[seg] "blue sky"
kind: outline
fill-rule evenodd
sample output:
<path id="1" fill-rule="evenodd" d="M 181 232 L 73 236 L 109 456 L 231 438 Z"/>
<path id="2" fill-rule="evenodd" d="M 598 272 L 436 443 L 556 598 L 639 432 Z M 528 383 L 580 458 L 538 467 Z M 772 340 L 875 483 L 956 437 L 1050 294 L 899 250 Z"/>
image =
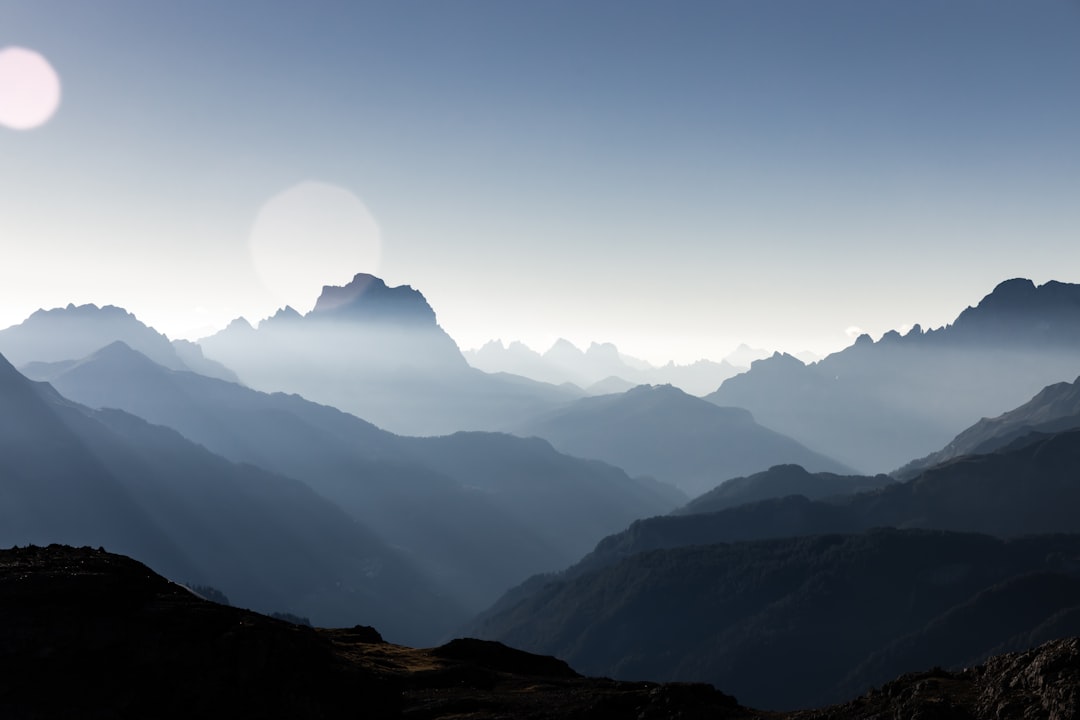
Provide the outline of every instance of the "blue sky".
<path id="1" fill-rule="evenodd" d="M 257 321 L 287 302 L 305 311 L 323 283 L 341 283 L 360 270 L 421 289 L 463 349 L 492 338 L 521 339 L 542 350 L 556 338 L 607 341 L 654 361 L 720 357 L 742 341 L 771 348 L 826 351 L 847 345 L 851 326 L 878 334 L 914 323 L 941 326 L 1009 276 L 1080 283 L 1080 2 L 927 1 L 487 2 L 458 0 L 417 2 L 184 2 L 0 0 L 0 46 L 30 47 L 48 58 L 62 80 L 59 112 L 40 129 L 0 132 L 0 326 L 18 322 L 36 308 L 84 302 L 120 304 L 170 336 L 195 336 L 240 314 Z"/>

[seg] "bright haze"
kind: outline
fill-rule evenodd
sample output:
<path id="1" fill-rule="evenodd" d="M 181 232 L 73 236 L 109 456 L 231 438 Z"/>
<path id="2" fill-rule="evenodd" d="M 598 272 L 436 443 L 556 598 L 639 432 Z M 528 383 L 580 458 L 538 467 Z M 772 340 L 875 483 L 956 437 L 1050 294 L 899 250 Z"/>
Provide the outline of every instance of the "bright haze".
<path id="1" fill-rule="evenodd" d="M 545 349 L 558 337 L 614 342 L 625 352 L 657 362 L 720 358 L 741 342 L 772 349 L 830 351 L 846 346 L 856 333 L 942 325 L 1007 277 L 1080 281 L 1080 92 L 1080 4 L 986 0 L 707 2 L 306 2 L 190 0 L 184 3 L 8 1 L 0 5 L 0 51 L 16 61 L 0 68 L 0 327 L 18 323 L 37 308 L 90 303 L 120 305 L 171 337 L 201 337 L 240 315 L 256 322 L 286 304 L 309 311 L 324 284 L 344 284 L 359 271 L 422 290 L 449 334 L 465 349 L 498 337 Z"/>

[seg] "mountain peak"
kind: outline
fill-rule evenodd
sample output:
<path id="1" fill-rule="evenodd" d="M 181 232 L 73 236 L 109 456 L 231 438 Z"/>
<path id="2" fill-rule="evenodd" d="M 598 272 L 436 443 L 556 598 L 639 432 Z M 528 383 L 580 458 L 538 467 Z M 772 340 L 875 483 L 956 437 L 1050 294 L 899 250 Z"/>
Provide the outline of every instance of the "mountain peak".
<path id="1" fill-rule="evenodd" d="M 1032 280 L 1025 278 L 1012 278 L 1001 282 L 995 287 L 988 297 L 1021 296 L 1028 295 L 1038 290 L 1035 284 Z"/>
<path id="2" fill-rule="evenodd" d="M 274 315 L 262 321 L 259 325 L 268 324 L 276 324 L 293 322 L 302 320 L 303 316 L 288 304 L 276 311 Z"/>
<path id="3" fill-rule="evenodd" d="M 0 349 L 15 366 L 22 366 L 31 362 L 54 362 L 80 359 L 117 340 L 121 340 L 156 362 L 172 369 L 187 369 L 166 336 L 140 321 L 135 315 L 120 307 L 109 305 L 99 307 L 92 304 L 79 305 L 69 304 L 65 307 L 36 311 L 22 323 L 0 331 Z"/>
<path id="4" fill-rule="evenodd" d="M 1055 344 L 1080 342 L 1080 285 L 1051 281 L 1039 286 L 1024 278 L 1014 278 L 1000 283 L 974 307 L 968 307 L 957 318 L 952 327 L 954 333 L 967 338 L 985 340 L 987 336 L 997 339 L 1008 338 L 1011 343 L 1023 338 L 1027 341 Z"/>
<path id="5" fill-rule="evenodd" d="M 364 273 L 359 273 L 345 286 L 324 286 L 314 308 L 307 316 L 311 317 L 344 318 L 371 321 L 409 321 L 427 324 L 435 324 L 436 319 L 434 311 L 420 292 L 407 285 L 390 287 L 380 278 Z"/>
<path id="6" fill-rule="evenodd" d="M 541 356 L 546 360 L 558 363 L 572 363 L 580 361 L 586 354 L 574 344 L 564 338 L 560 338 Z"/>

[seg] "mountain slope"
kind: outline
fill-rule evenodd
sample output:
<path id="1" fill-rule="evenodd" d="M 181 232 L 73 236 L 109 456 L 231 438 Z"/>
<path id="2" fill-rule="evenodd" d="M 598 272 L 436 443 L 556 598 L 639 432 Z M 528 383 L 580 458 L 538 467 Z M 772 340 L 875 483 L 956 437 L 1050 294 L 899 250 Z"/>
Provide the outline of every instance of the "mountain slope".
<path id="1" fill-rule="evenodd" d="M 799 495 L 812 500 L 842 496 L 884 487 L 894 482 L 888 475 L 880 475 L 873 477 L 827 473 L 809 473 L 799 465 L 778 465 L 753 475 L 733 478 L 696 498 L 682 508 L 676 510 L 672 514 L 698 514 L 714 512 L 764 500 L 792 495 Z"/>
<path id="2" fill-rule="evenodd" d="M 572 576 L 640 552 L 665 548 L 813 534 L 857 532 L 877 527 L 923 528 L 982 533 L 1003 537 L 1055 532 L 1080 534 L 1080 517 L 1072 510 L 1080 505 L 1080 429 L 1041 438 L 1036 442 L 980 456 L 966 456 L 931 469 L 909 482 L 892 482 L 878 489 L 813 501 L 799 495 L 777 497 L 713 511 L 706 495 L 698 513 L 693 502 L 674 515 L 637 520 L 622 532 L 605 538 L 576 565 L 564 571 Z M 781 480 L 790 472 L 785 468 L 774 468 L 763 476 L 779 475 Z"/>
<path id="3" fill-rule="evenodd" d="M 1037 288 L 1030 280 L 1015 279 L 1001 283 L 976 306 L 963 311 L 951 326 L 924 332 L 917 326 L 904 336 L 889 331 L 877 343 L 864 334 L 850 347 L 809 366 L 783 354 L 754 362 L 748 372 L 725 381 L 708 399 L 720 405 L 745 407 L 762 423 L 862 471 L 885 472 L 941 447 L 979 417 L 993 417 L 1022 403 L 1046 385 L 1076 377 L 1076 358 L 1080 348 L 1080 285 L 1049 282 Z"/>
<path id="4" fill-rule="evenodd" d="M 410 438 L 393 435 L 351 415 L 289 395 L 261 393 L 238 385 L 164 368 L 119 342 L 74 363 L 35 366 L 39 378 L 48 380 L 67 397 L 94 407 L 115 407 L 176 430 L 221 456 L 296 478 L 332 500 L 409 557 L 460 602 L 475 611 L 487 606 L 509 587 L 538 572 L 551 571 L 575 561 L 602 537 L 639 517 L 666 512 L 686 500 L 677 491 L 630 478 L 616 468 L 559 455 L 546 443 L 487 433 L 464 433 L 442 438 Z"/>
<path id="5" fill-rule="evenodd" d="M 0 628 L 0 713 L 4 718 L 133 717 L 331 718 L 468 717 L 478 720 L 512 717 L 532 720 L 602 718 L 650 720 L 673 718 L 863 720 L 870 717 L 931 717 L 940 720 L 999 720 L 1003 717 L 1073 718 L 1080 703 L 1080 643 L 1074 638 L 1047 643 L 1035 650 L 990 658 L 986 663 L 953 673 L 938 669 L 906 675 L 843 705 L 795 713 L 766 713 L 739 706 L 734 698 L 704 685 L 619 682 L 580 676 L 556 658 L 532 655 L 497 643 L 461 639 L 433 649 L 419 650 L 383 642 L 375 629 L 314 630 L 202 600 L 130 559 L 100 551 L 53 546 L 0 550 L 0 604 L 8 620 Z M 781 688 L 787 679 L 771 673 Z"/>
<path id="6" fill-rule="evenodd" d="M 837 700 L 926 662 L 966 664 L 1003 650 L 1023 649 L 1078 626 L 1080 523 L 1080 429 L 984 455 L 960 458 L 928 470 L 914 480 L 822 502 L 791 495 L 706 513 L 647 518 L 604 540 L 578 563 L 559 574 L 535 577 L 510 592 L 469 626 L 477 635 L 560 656 L 583 670 L 626 678 L 646 676 L 715 682 L 754 704 L 790 706 Z M 800 681 L 781 693 L 760 683 L 765 667 L 784 667 Z M 990 533 L 1015 540 L 1004 542 L 982 535 L 955 535 L 955 531 Z M 822 646 L 831 648 L 827 660 L 813 658 Z M 879 531 L 884 526 L 934 530 Z M 831 533 L 844 533 L 841 540 L 827 540 Z M 1074 533 L 1039 537 L 1035 533 Z"/>
<path id="7" fill-rule="evenodd" d="M 300 482 L 250 466 L 231 463 L 171 431 L 117 410 L 94 411 L 61 398 L 49 385 L 31 383 L 0 358 L 0 440 L 3 475 L 0 481 L 0 545 L 58 541 L 108 547 L 136 556 L 172 577 L 220 588 L 235 601 L 268 611 L 286 611 L 315 618 L 323 624 L 350 624 L 379 617 L 390 634 L 419 641 L 436 637 L 461 619 L 461 610 L 439 594 L 435 585 L 344 512 Z"/>
<path id="8" fill-rule="evenodd" d="M 1057 383 L 1046 387 L 1025 404 L 993 418 L 983 418 L 955 438 L 941 450 L 909 463 L 893 473 L 898 479 L 909 479 L 925 469 L 963 455 L 986 453 L 1005 446 L 1016 440 L 1032 433 L 1046 434 L 1080 427 L 1080 378 L 1071 383 Z"/>
<path id="9" fill-rule="evenodd" d="M 791 439 L 757 424 L 748 412 L 739 408 L 721 407 L 689 395 L 671 386 L 640 386 L 625 393 L 581 399 L 563 408 L 549 412 L 514 429 L 517 434 L 538 436 L 550 441 L 557 449 L 576 456 L 599 459 L 621 467 L 635 475 L 647 475 L 674 484 L 692 497 L 707 491 L 729 478 L 753 473 L 781 463 L 801 464 L 811 469 L 843 473 L 850 471 L 839 463 L 810 450 Z"/>
<path id="10" fill-rule="evenodd" d="M 453 340 L 437 323 L 435 314 L 421 293 L 407 286 L 388 287 L 381 279 L 360 273 L 346 287 L 325 286 L 313 310 L 303 316 L 288 307 L 254 327 L 239 319 L 226 329 L 199 342 L 206 356 L 234 369 L 246 385 L 267 392 L 284 391 L 349 411 L 393 432 L 421 435 L 444 434 L 460 430 L 493 430 L 580 395 L 581 391 L 548 385 L 519 377 L 489 375 L 468 366 Z"/>
<path id="11" fill-rule="evenodd" d="M 1045 563 L 1051 555 L 1073 563 L 1080 560 L 1080 536 L 1031 537 L 1006 542 L 985 536 L 923 531 L 886 530 L 847 536 L 835 535 L 667 549 L 637 554 L 583 576 L 552 580 L 526 598 L 474 628 L 480 636 L 562 658 L 584 672 L 626 679 L 705 681 L 726 689 L 747 704 L 772 708 L 792 708 L 842 700 L 852 688 L 848 678 L 873 656 L 882 674 L 889 677 L 915 668 L 904 665 L 903 658 L 880 650 L 972 602 L 991 587 L 1034 571 L 1051 572 Z M 998 639 L 956 635 L 931 648 L 933 657 L 982 659 Z M 1073 607 L 1075 596 L 1046 593 L 1028 616 L 1015 616 L 1012 631 L 1032 630 L 1061 610 Z M 1056 573 L 1059 583 L 1075 583 L 1068 574 Z M 864 692 L 871 686 L 864 681 L 856 690 Z"/>

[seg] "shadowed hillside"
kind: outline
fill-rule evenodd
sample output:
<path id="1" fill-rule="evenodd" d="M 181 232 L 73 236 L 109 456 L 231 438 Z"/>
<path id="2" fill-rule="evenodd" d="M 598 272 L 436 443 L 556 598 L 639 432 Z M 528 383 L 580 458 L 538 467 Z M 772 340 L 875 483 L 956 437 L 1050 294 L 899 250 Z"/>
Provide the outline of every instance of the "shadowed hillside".
<path id="1" fill-rule="evenodd" d="M 560 574 L 534 577 L 511 591 L 469 626 L 473 633 L 564 658 L 587 672 L 623 678 L 650 677 L 714 682 L 757 706 L 788 707 L 836 701 L 938 657 L 937 664 L 965 665 L 1005 650 L 1027 649 L 1037 642 L 1075 632 L 1080 572 L 1080 523 L 1080 431 L 1070 431 L 986 455 L 964 457 L 930 469 L 912 481 L 822 501 L 794 495 L 709 512 L 643 519 L 598 544 L 593 552 Z M 781 667 L 800 679 L 781 689 L 762 683 L 766 669 Z M 987 533 L 1016 539 L 1007 542 L 984 535 L 959 535 L 945 530 Z M 872 530 L 884 526 L 935 530 Z M 829 647 L 828 660 L 818 657 L 820 647 Z"/>
<path id="2" fill-rule="evenodd" d="M 1060 613 L 1080 611 L 1076 570 L 1080 565 L 1080 536 L 1046 536 L 1003 541 L 986 536 L 923 531 L 882 530 L 858 535 L 832 535 L 728 544 L 698 545 L 637 553 L 594 571 L 547 579 L 531 593 L 492 612 L 471 627 L 470 632 L 534 652 L 557 655 L 585 673 L 628 679 L 703 681 L 721 687 L 749 705 L 772 708 L 794 708 L 839 701 L 875 686 L 934 657 L 936 664 L 958 665 L 981 660 L 997 649 L 1017 645 Z M 979 623 L 971 608 L 979 608 L 985 618 L 994 604 L 995 586 L 1019 583 L 1030 592 L 1012 592 L 1013 603 L 997 601 L 996 607 L 1009 607 L 1007 618 Z M 1024 575 L 1040 572 L 1047 582 L 1024 581 Z"/>
<path id="3" fill-rule="evenodd" d="M 1080 644 L 1075 640 L 1056 641 L 1029 652 L 1001 656 L 961 672 L 933 671 L 906 675 L 844 705 L 792 714 L 759 712 L 742 706 L 732 697 L 705 685 L 618 682 L 581 676 L 556 658 L 533 655 L 497 643 L 462 639 L 426 651 L 385 643 L 373 627 L 315 630 L 202 600 L 130 559 L 97 550 L 53 546 L 0 550 L 0 714 L 13 720 L 82 717 L 382 718 L 476 718 L 660 720 L 670 718 L 737 720 L 753 718 L 850 720 L 872 717 L 932 717 L 944 720 L 998 720 L 1003 717 L 1074 717 L 1080 684 Z"/>
<path id="4" fill-rule="evenodd" d="M 871 477 L 854 475 L 839 475 L 832 473 L 811 473 L 799 465 L 779 465 L 749 476 L 732 478 L 696 498 L 682 508 L 675 510 L 672 514 L 697 514 L 714 512 L 763 500 L 799 495 L 812 500 L 843 496 L 884 487 L 894 482 L 888 475 Z"/>
<path id="5" fill-rule="evenodd" d="M 674 488 L 631 478 L 617 468 L 560 455 L 545 442 L 489 433 L 462 433 L 442 438 L 411 438 L 393 435 L 351 415 L 290 395 L 265 393 L 192 373 L 168 370 L 121 343 L 114 343 L 75 363 L 37 364 L 27 370 L 50 382 L 66 396 L 93 407 L 116 407 L 175 430 L 219 455 L 301 480 L 375 531 L 384 541 L 402 550 L 457 601 L 476 612 L 492 603 L 503 591 L 535 573 L 555 570 L 577 560 L 606 534 L 618 530 L 636 518 L 663 513 L 686 501 Z"/>
<path id="6" fill-rule="evenodd" d="M 1080 427 L 1080 379 L 1071 383 L 1057 383 L 1046 387 L 1025 404 L 993 418 L 984 418 L 960 434 L 941 450 L 907 464 L 893 473 L 898 479 L 910 479 L 925 469 L 963 455 L 987 453 L 1005 446 L 1030 434 L 1047 434 Z"/>
<path id="7" fill-rule="evenodd" d="M 117 410 L 95 411 L 62 398 L 48 384 L 30 382 L 0 357 L 0 490 L 0 545 L 58 542 L 106 546 L 141 559 L 169 576 L 222 589 L 235 602 L 266 611 L 286 611 L 309 617 L 322 624 L 354 624 L 360 616 L 379 622 L 391 636 L 417 641 L 438 636 L 461 620 L 464 611 L 407 559 L 342 510 L 298 481 L 248 465 L 234 464 L 172 431 Z"/>

